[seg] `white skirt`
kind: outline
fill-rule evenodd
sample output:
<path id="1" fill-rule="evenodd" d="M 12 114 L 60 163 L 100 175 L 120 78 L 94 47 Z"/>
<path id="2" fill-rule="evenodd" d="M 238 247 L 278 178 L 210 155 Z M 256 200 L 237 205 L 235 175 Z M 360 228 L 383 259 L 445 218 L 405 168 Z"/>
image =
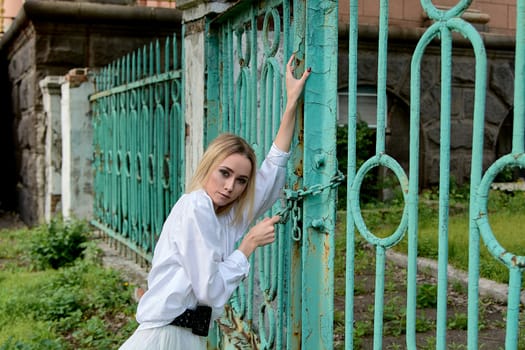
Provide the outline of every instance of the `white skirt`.
<path id="1" fill-rule="evenodd" d="M 193 334 L 189 328 L 185 328 L 169 325 L 166 326 L 142 330 L 136 330 L 132 335 L 118 350 L 190 350 L 205 350 L 207 346 L 207 337 L 203 337 Z"/>

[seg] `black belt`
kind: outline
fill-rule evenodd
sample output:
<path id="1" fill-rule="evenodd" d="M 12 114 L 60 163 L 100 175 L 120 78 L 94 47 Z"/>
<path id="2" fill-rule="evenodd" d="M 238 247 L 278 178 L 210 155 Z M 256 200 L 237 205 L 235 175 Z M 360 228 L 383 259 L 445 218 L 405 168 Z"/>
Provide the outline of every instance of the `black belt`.
<path id="1" fill-rule="evenodd" d="M 192 329 L 192 333 L 201 336 L 207 336 L 208 334 L 211 317 L 212 308 L 208 306 L 198 305 L 195 310 L 190 309 L 186 309 L 183 313 L 175 318 L 170 324 L 173 325 Z"/>

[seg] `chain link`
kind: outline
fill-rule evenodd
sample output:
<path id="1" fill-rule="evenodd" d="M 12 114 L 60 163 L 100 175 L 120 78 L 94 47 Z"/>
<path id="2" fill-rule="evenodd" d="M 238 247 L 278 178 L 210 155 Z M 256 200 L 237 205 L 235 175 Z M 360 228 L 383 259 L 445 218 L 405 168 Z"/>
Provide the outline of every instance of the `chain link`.
<path id="1" fill-rule="evenodd" d="M 301 240 L 302 234 L 301 229 L 299 226 L 299 221 L 302 215 L 302 206 L 298 204 L 307 196 L 310 195 L 314 196 L 319 194 L 328 189 L 336 188 L 344 181 L 345 177 L 343 173 L 338 170 L 337 174 L 333 176 L 329 183 L 324 185 L 318 184 L 312 186 L 308 189 L 295 191 L 288 189 L 283 189 L 283 195 L 281 199 L 281 209 L 278 210 L 275 215 L 280 215 L 280 219 L 279 224 L 284 224 L 291 218 L 292 230 L 292 238 L 296 241 Z"/>

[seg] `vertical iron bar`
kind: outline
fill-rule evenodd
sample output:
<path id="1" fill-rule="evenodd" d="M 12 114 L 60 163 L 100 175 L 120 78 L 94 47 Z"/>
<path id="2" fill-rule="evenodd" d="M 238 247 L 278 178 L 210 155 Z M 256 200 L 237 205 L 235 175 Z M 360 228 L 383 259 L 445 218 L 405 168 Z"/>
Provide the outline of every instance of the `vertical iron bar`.
<path id="1" fill-rule="evenodd" d="M 467 32 L 474 49 L 476 66 L 474 111 L 473 114 L 473 129 L 472 152 L 470 191 L 469 214 L 469 248 L 468 275 L 469 279 L 468 286 L 468 328 L 467 332 L 468 340 L 468 350 L 478 349 L 479 311 L 479 269 L 480 233 L 475 221 L 478 214 L 477 209 L 477 190 L 480 184 L 482 176 L 483 158 L 484 127 L 485 121 L 485 103 L 487 68 L 487 61 L 486 54 L 482 39 L 474 29 L 470 26 L 470 31 Z"/>
<path id="2" fill-rule="evenodd" d="M 436 350 L 444 350 L 446 346 L 447 300 L 448 266 L 448 213 L 450 182 L 450 150 L 451 100 L 451 91 L 452 39 L 450 30 L 445 26 L 441 26 L 441 101 L 440 124 L 440 169 L 439 194 L 438 243 L 438 284 Z"/>
<path id="3" fill-rule="evenodd" d="M 376 268 L 375 287 L 374 291 L 375 295 L 374 306 L 374 350 L 380 350 L 384 347 L 382 345 L 383 329 L 384 305 L 384 289 L 385 267 L 386 262 L 385 259 L 385 248 L 382 246 L 376 246 Z"/>
<path id="4" fill-rule="evenodd" d="M 515 77 L 514 100 L 513 140 L 512 147 L 512 153 L 516 154 L 524 152 L 525 108 L 525 26 L 525 0 L 518 0 L 516 10 L 516 36 L 515 59 Z"/>
<path id="5" fill-rule="evenodd" d="M 377 93 L 377 113 L 376 118 L 377 122 L 376 135 L 376 154 L 380 154 L 385 152 L 385 127 L 386 123 L 385 119 L 386 113 L 386 90 L 387 72 L 388 40 L 388 31 L 389 0 L 381 0 L 380 3 L 379 26 L 378 60 Z"/>
<path id="6" fill-rule="evenodd" d="M 520 292 L 522 284 L 522 275 L 523 271 L 518 267 L 512 267 L 510 270 L 509 286 L 508 293 L 507 313 L 506 334 L 505 349 L 512 350 L 518 349 L 519 324 L 520 306 Z"/>
<path id="7" fill-rule="evenodd" d="M 416 349 L 416 323 L 417 271 L 418 224 L 419 162 L 420 122 L 421 68 L 421 63 L 425 48 L 433 38 L 435 34 L 435 27 L 430 27 L 423 35 L 417 45 L 412 58 L 411 67 L 411 84 L 410 107 L 410 137 L 409 170 L 408 215 L 408 250 L 407 273 L 407 309 L 406 316 L 407 320 L 406 333 L 406 341 L 408 349 Z"/>
<path id="8" fill-rule="evenodd" d="M 357 116 L 357 68 L 358 46 L 358 0 L 350 0 L 349 37 L 349 43 L 348 110 L 348 133 L 347 137 L 348 151 L 347 178 L 347 188 L 351 188 L 356 172 L 357 142 L 355 142 L 356 138 Z M 354 297 L 355 273 L 354 258 L 346 258 L 345 313 L 345 349 L 350 350 L 354 349 L 353 333 L 354 315 Z M 347 224 L 346 233 L 346 251 L 347 257 L 355 257 L 355 226 L 353 217 L 351 214 L 349 197 L 347 194 L 346 203 L 347 212 L 346 219 Z"/>

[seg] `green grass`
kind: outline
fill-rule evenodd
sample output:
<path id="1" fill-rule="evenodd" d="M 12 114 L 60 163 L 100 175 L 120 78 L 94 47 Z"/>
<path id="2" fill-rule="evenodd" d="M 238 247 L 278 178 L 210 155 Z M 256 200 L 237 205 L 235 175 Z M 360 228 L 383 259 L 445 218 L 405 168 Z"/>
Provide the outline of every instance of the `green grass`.
<path id="1" fill-rule="evenodd" d="M 85 259 L 79 258 L 58 269 L 48 268 L 36 269 L 31 260 L 31 245 L 34 241 L 35 230 L 42 230 L 42 226 L 34 230 L 27 230 L 0 231 L 0 327 L 0 350 L 21 349 L 25 350 L 40 349 L 108 349 L 117 348 L 137 327 L 134 319 L 135 305 L 132 299 L 132 287 L 117 271 L 103 267 L 96 259 L 91 260 L 86 257 L 93 257 L 94 245 L 88 245 L 89 254 L 85 254 Z"/>
<path id="2" fill-rule="evenodd" d="M 494 235 L 499 244 L 509 252 L 521 256 L 525 255 L 525 236 L 523 232 L 523 213 L 525 209 L 525 193 L 520 192 L 512 194 L 496 191 L 491 191 L 488 204 L 489 222 Z M 468 271 L 469 225 L 468 199 L 462 196 L 460 199 L 454 198 L 450 201 L 450 211 L 448 231 L 448 258 L 451 265 L 464 271 Z M 420 204 L 418 228 L 418 256 L 434 259 L 438 259 L 439 243 L 439 235 L 438 206 L 435 196 L 423 194 Z M 399 224 L 402 211 L 402 202 L 363 207 L 363 217 L 370 231 L 379 237 L 385 237 L 393 233 Z M 480 242 L 480 276 L 503 284 L 508 282 L 508 268 L 489 252 L 481 237 Z M 394 249 L 404 253 L 408 251 L 407 233 L 404 238 Z"/>
<path id="3" fill-rule="evenodd" d="M 48 329 L 46 322 L 37 322 L 28 310 L 34 309 L 40 299 L 41 289 L 48 279 L 53 277 L 54 273 L 50 271 L 38 272 L 29 272 L 25 271 L 9 272 L 0 271 L 0 328 L 3 330 L 0 333 L 0 344 L 6 343 L 10 337 L 19 340 L 29 341 L 33 337 L 43 338 L 44 337 L 55 338 L 56 334 Z"/>

